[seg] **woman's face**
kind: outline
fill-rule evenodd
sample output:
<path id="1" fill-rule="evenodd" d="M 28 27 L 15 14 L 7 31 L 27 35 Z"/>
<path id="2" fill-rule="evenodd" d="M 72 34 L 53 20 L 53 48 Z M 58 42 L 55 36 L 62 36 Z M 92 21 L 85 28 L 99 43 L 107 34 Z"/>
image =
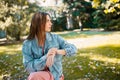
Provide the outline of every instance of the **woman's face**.
<path id="1" fill-rule="evenodd" d="M 52 25 L 51 20 L 48 14 L 46 17 L 46 21 L 45 30 L 46 32 L 50 32 L 51 31 L 51 27 Z"/>

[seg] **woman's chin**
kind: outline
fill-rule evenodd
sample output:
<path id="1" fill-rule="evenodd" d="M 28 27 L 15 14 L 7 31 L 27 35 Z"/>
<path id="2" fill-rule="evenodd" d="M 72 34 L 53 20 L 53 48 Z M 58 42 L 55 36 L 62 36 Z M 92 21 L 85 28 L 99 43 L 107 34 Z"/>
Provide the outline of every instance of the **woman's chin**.
<path id="1" fill-rule="evenodd" d="M 49 31 L 45 31 L 47 32 L 51 32 L 51 30 L 47 30 Z"/>

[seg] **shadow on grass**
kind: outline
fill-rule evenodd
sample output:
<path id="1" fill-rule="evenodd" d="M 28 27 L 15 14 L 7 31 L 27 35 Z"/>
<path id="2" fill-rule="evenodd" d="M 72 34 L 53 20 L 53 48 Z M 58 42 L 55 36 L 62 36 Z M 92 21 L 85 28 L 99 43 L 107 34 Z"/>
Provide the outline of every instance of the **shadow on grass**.
<path id="1" fill-rule="evenodd" d="M 63 66 L 65 78 L 65 80 L 119 80 L 120 78 L 120 46 L 102 46 L 104 47 L 91 48 L 87 49 L 83 49 L 79 50 L 77 55 L 73 57 L 68 58 L 64 58 L 63 62 Z M 93 57 L 95 58 L 92 58 Z"/>

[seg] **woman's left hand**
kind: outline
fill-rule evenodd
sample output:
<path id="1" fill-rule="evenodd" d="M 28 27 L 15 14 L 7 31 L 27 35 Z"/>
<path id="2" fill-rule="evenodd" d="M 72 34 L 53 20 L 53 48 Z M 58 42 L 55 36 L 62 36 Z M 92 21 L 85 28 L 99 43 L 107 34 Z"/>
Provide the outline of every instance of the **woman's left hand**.
<path id="1" fill-rule="evenodd" d="M 46 66 L 48 67 L 53 65 L 54 61 L 54 56 L 55 56 L 57 52 L 57 48 L 52 48 L 48 51 L 47 56 Z"/>
<path id="2" fill-rule="evenodd" d="M 55 57 L 54 53 L 53 55 L 48 56 L 46 63 L 46 66 L 49 67 L 53 65 L 54 61 L 54 55 Z"/>

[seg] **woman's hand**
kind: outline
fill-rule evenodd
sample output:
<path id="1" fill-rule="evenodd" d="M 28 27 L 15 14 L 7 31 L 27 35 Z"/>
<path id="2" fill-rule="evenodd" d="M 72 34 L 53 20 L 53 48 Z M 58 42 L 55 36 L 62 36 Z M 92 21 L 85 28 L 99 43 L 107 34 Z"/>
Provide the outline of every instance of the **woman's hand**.
<path id="1" fill-rule="evenodd" d="M 49 49 L 49 50 L 47 54 L 47 57 L 51 55 L 55 55 L 57 52 L 57 48 L 53 48 Z"/>
<path id="2" fill-rule="evenodd" d="M 47 57 L 46 66 L 49 67 L 53 65 L 54 61 L 54 56 L 55 56 L 57 52 L 57 48 L 53 48 L 49 49 L 49 50 L 47 54 Z"/>
<path id="3" fill-rule="evenodd" d="M 46 66 L 49 67 L 53 65 L 54 61 L 54 55 L 49 55 L 51 56 L 47 57 Z"/>

